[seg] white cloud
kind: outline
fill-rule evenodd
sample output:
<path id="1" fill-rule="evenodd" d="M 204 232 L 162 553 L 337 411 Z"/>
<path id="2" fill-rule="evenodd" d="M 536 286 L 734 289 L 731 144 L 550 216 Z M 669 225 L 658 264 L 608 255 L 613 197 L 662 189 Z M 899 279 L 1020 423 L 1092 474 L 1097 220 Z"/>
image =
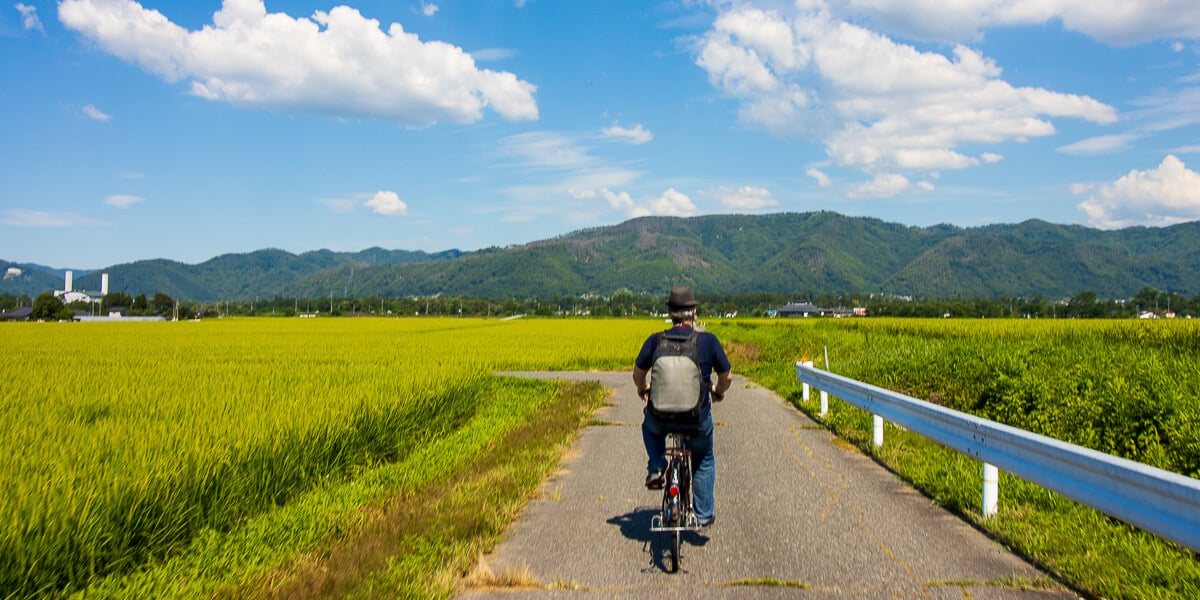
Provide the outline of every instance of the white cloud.
<path id="1" fill-rule="evenodd" d="M 573 137 L 553 132 L 529 132 L 505 137 L 499 141 L 499 148 L 506 159 L 516 160 L 518 166 L 538 170 L 560 170 L 577 169 L 594 165 L 596 161 L 589 155 L 587 147 L 580 145 Z"/>
<path id="2" fill-rule="evenodd" d="M 359 202 L 351 199 L 337 198 L 326 198 L 324 199 L 318 199 L 317 202 L 324 205 L 333 213 L 342 214 L 351 213 L 358 206 Z"/>
<path id="3" fill-rule="evenodd" d="M 698 212 L 696 207 L 689 197 L 671 187 L 659 197 L 648 202 L 646 207 L 652 214 L 668 216 L 690 216 L 694 215 Z"/>
<path id="4" fill-rule="evenodd" d="M 22 25 L 25 30 L 34 30 L 45 33 L 44 28 L 37 13 L 36 7 L 20 3 L 13 5 L 22 17 Z"/>
<path id="5" fill-rule="evenodd" d="M 947 2 L 943 0 L 829 0 L 827 8 L 842 17 L 868 22 L 878 29 L 911 39 L 930 41 L 972 41 L 981 38 L 983 29 L 995 27 L 1060 23 L 1065 29 L 1079 32 L 1107 44 L 1124 46 L 1160 39 L 1200 39 L 1200 5 L 1192 0 L 1157 0 L 1153 2 L 1135 2 L 1080 0 L 983 0 Z"/>
<path id="6" fill-rule="evenodd" d="M 1143 171 L 1133 170 L 1113 183 L 1096 186 L 1088 200 L 1078 204 L 1077 208 L 1086 214 L 1091 225 L 1103 228 L 1118 228 L 1138 225 L 1163 226 L 1200 219 L 1200 174 L 1187 168 L 1183 162 L 1173 155 L 1168 155 L 1157 168 Z M 1087 192 L 1087 186 L 1072 189 Z"/>
<path id="7" fill-rule="evenodd" d="M 655 215 L 666 216 L 691 216 L 697 214 L 698 209 L 689 197 L 673 188 L 669 189 L 657 198 L 650 198 L 642 204 L 636 203 L 628 192 L 615 192 L 606 187 L 602 187 L 597 190 L 569 190 L 570 195 L 577 200 L 590 200 L 599 197 L 604 199 L 611 209 L 618 211 L 631 218 Z"/>
<path id="8" fill-rule="evenodd" d="M 134 195 L 111 195 L 104 198 L 104 203 L 111 206 L 122 209 L 127 209 L 136 204 L 144 201 L 144 198 Z"/>
<path id="9" fill-rule="evenodd" d="M 1184 50 L 1185 46 L 1182 42 L 1176 41 L 1171 44 L 1171 47 L 1174 52 L 1179 53 Z"/>
<path id="10" fill-rule="evenodd" d="M 421 11 L 424 16 L 428 17 L 432 17 L 436 14 L 439 9 L 438 5 L 431 3 L 421 2 Z"/>
<path id="11" fill-rule="evenodd" d="M 91 226 L 106 225 L 104 222 L 94 219 L 82 216 L 76 213 L 62 212 L 52 212 L 24 209 L 9 209 L 0 212 L 0 224 L 17 227 L 56 228 L 65 227 Z"/>
<path id="12" fill-rule="evenodd" d="M 510 48 L 487 48 L 471 52 L 471 56 L 477 61 L 486 62 L 492 62 L 510 59 L 518 56 L 518 51 Z"/>
<path id="13" fill-rule="evenodd" d="M 188 80 L 191 94 L 242 106 L 276 108 L 344 117 L 384 118 L 409 127 L 425 127 L 443 120 L 466 124 L 480 119 L 486 106 L 510 120 L 537 120 L 536 87 L 510 73 L 479 69 L 470 55 L 454 45 L 436 41 L 424 42 L 395 22 L 384 31 L 377 20 L 367 18 L 350 6 L 336 6 L 328 12 L 317 11 L 309 18 L 295 18 L 283 13 L 267 13 L 262 0 L 225 0 L 210 26 L 189 32 L 155 10 L 146 9 L 133 0 L 65 0 L 59 4 L 59 18 L 68 28 L 78 31 L 106 51 L 172 82 Z"/>
<path id="14" fill-rule="evenodd" d="M 608 202 L 611 208 L 625 213 L 632 217 L 649 216 L 649 211 L 643 208 L 636 207 L 629 193 L 623 192 L 615 193 L 606 188 L 601 188 L 600 193 Z"/>
<path id="15" fill-rule="evenodd" d="M 830 178 L 823 172 L 815 168 L 810 168 L 806 171 L 806 175 L 815 179 L 819 187 L 828 187 L 832 184 Z"/>
<path id="16" fill-rule="evenodd" d="M 710 190 L 707 194 L 718 199 L 723 206 L 729 209 L 743 211 L 757 211 L 777 207 L 779 203 L 769 190 L 760 187 L 750 186 L 737 187 L 739 188 L 721 187 Z"/>
<path id="17" fill-rule="evenodd" d="M 639 123 L 632 128 L 627 128 L 616 125 L 602 129 L 603 134 L 607 137 L 625 141 L 632 144 L 638 145 L 647 143 L 653 140 L 653 136 L 651 132 L 643 128 L 643 125 Z"/>
<path id="18" fill-rule="evenodd" d="M 365 202 L 364 205 L 370 208 L 377 214 L 385 216 L 404 216 L 407 212 L 407 206 L 398 196 L 395 192 L 389 191 L 377 191 L 374 196 Z"/>
<path id="19" fill-rule="evenodd" d="M 872 180 L 860 185 L 853 190 L 847 193 L 847 197 L 858 198 L 885 198 L 894 196 L 906 190 L 910 185 L 910 181 L 902 175 L 898 174 L 881 173 L 875 176 Z"/>
<path id="20" fill-rule="evenodd" d="M 923 180 L 916 184 L 921 191 L 930 192 L 934 191 L 936 189 L 933 183 Z"/>
<path id="21" fill-rule="evenodd" d="M 1108 154 L 1118 152 L 1126 148 L 1133 142 L 1144 137 L 1138 134 L 1127 133 L 1123 134 L 1104 135 L 1093 137 L 1060 147 L 1056 150 L 1063 153 L 1077 155 L 1089 155 Z"/>
<path id="22" fill-rule="evenodd" d="M 828 155 L 838 164 L 868 171 L 962 169 L 980 165 L 980 159 L 959 153 L 958 147 L 1019 141 L 1055 133 L 1049 118 L 1072 117 L 1103 124 L 1116 121 L 1116 109 L 1088 97 L 1054 92 L 1042 88 L 1016 87 L 1002 80 L 1000 67 L 976 50 L 958 44 L 949 55 L 916 49 L 834 15 L 827 5 L 817 1 L 817 10 L 765 11 L 737 3 L 723 12 L 700 41 L 695 62 L 707 71 L 711 84 L 740 101 L 740 119 L 782 136 L 799 136 L 823 140 Z M 939 0 L 937 6 L 952 14 L 956 5 Z"/>
<path id="23" fill-rule="evenodd" d="M 94 120 L 104 122 L 111 120 L 111 116 L 101 111 L 91 104 L 87 104 L 81 109 L 85 116 Z"/>
<path id="24" fill-rule="evenodd" d="M 980 155 L 981 160 L 986 163 L 992 164 L 1000 162 L 1003 160 L 1003 156 L 999 154 L 987 152 L 985 152 Z"/>

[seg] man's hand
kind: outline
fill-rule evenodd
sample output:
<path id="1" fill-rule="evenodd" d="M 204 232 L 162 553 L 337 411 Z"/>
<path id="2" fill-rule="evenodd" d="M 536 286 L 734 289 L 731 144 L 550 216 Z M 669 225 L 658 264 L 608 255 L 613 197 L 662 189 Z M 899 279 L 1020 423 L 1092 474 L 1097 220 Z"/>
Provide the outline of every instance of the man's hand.
<path id="1" fill-rule="evenodd" d="M 710 391 L 713 402 L 719 402 L 723 400 L 725 396 L 725 392 L 729 389 L 732 383 L 732 372 L 728 371 L 723 373 L 717 373 L 717 380 L 713 385 Z"/>
<path id="2" fill-rule="evenodd" d="M 649 401 L 650 393 L 650 382 L 648 376 L 649 370 L 639 368 L 635 366 L 633 373 L 633 381 L 636 389 L 638 390 L 638 394 L 642 399 L 644 403 Z"/>

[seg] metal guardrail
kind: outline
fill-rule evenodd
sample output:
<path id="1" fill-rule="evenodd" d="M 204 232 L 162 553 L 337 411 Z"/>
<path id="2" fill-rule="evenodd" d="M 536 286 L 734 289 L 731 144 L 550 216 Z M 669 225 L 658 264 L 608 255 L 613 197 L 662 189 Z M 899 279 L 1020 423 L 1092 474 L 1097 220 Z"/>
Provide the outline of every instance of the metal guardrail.
<path id="1" fill-rule="evenodd" d="M 1116 518 L 1200 552 L 1200 480 L 1194 479 L 956 411 L 868 384 L 813 368 L 811 363 L 797 363 L 797 377 L 805 385 L 804 400 L 808 398 L 809 385 L 843 400 L 875 416 L 874 445 L 882 446 L 882 420 L 887 420 L 983 462 L 983 514 L 988 517 L 995 513 L 998 487 L 995 468 L 999 468 L 1087 505 Z"/>

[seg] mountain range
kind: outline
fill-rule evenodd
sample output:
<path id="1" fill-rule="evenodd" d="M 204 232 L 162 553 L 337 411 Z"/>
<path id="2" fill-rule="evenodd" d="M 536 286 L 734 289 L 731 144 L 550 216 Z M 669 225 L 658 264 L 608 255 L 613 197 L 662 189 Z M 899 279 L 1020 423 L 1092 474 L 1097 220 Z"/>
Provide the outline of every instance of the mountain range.
<path id="1" fill-rule="evenodd" d="M 1061 299 L 1089 290 L 1107 298 L 1129 298 L 1144 286 L 1189 296 L 1200 293 L 1200 221 L 1159 228 L 1135 227 L 1111 231 L 1035 220 L 970 228 L 947 225 L 916 227 L 828 212 L 759 215 L 714 215 L 688 218 L 646 217 L 521 245 L 464 252 L 457 250 L 431 253 L 374 248 L 352 253 L 323 250 L 294 254 L 278 249 L 223 255 L 193 266 L 164 259 L 138 261 L 89 272 L 75 271 L 75 289 L 99 290 L 101 272 L 110 273 L 110 290 L 132 294 L 162 292 L 177 298 L 204 301 L 284 297 L 464 295 L 497 298 L 527 298 L 628 292 L 657 294 L 682 281 L 705 293 L 868 293 L 952 297 L 1042 296 Z M 33 295 L 63 286 L 62 269 L 0 261 L 0 269 L 19 268 L 22 275 L 0 280 L 0 293 Z"/>

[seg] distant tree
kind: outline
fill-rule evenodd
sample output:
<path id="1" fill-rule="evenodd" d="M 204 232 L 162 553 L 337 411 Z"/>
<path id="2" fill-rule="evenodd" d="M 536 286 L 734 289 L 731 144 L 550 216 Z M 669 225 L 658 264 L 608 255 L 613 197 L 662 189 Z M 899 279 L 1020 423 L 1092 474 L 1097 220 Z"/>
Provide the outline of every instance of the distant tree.
<path id="1" fill-rule="evenodd" d="M 1145 311 L 1155 309 L 1159 296 L 1159 292 L 1150 286 L 1145 286 L 1130 300 L 1139 311 Z"/>
<path id="2" fill-rule="evenodd" d="M 18 296 L 10 293 L 0 294 L 0 310 L 10 310 L 24 306 L 31 306 L 32 303 L 27 295 Z"/>
<path id="3" fill-rule="evenodd" d="M 102 304 L 102 310 L 105 311 L 115 307 L 123 307 L 128 308 L 132 306 L 133 300 L 127 293 L 122 291 L 118 292 L 112 292 L 103 297 Z"/>
<path id="4" fill-rule="evenodd" d="M 1095 292 L 1090 291 L 1086 291 L 1078 294 L 1070 299 L 1068 303 L 1068 313 L 1072 316 L 1078 318 L 1089 318 L 1100 316 L 1103 307 L 1097 303 L 1097 296 Z"/>
<path id="5" fill-rule="evenodd" d="M 144 293 L 140 293 L 134 298 L 130 307 L 132 312 L 135 314 L 144 314 L 148 309 L 149 305 L 146 297 Z"/>
<path id="6" fill-rule="evenodd" d="M 65 311 L 69 312 L 59 299 L 50 292 L 44 292 L 38 295 L 33 304 L 32 317 L 36 319 L 51 320 L 59 318 L 61 314 Z"/>
<path id="7" fill-rule="evenodd" d="M 166 316 L 173 314 L 175 302 L 171 296 L 161 292 L 157 292 L 153 295 L 152 304 L 155 314 Z"/>

